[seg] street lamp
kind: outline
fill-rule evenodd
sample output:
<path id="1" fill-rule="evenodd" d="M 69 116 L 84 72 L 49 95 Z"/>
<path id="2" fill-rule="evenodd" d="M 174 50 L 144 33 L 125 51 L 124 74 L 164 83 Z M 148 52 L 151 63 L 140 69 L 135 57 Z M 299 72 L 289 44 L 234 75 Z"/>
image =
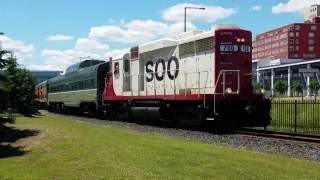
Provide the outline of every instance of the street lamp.
<path id="1" fill-rule="evenodd" d="M 184 32 L 186 32 L 186 15 L 187 9 L 194 9 L 205 10 L 205 8 L 203 7 L 185 7 L 184 10 Z"/>

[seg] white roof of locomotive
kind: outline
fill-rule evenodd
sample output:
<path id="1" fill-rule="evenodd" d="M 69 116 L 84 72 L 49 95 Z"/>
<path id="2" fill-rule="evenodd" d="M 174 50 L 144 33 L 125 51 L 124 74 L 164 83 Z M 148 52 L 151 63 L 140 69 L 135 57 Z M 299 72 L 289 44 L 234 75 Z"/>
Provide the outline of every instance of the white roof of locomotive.
<path id="1" fill-rule="evenodd" d="M 214 32 L 216 31 L 212 31 L 212 30 L 210 31 L 206 31 L 199 34 L 194 35 L 192 36 L 186 37 L 182 39 L 179 39 L 178 42 L 180 44 L 182 44 L 194 41 L 201 39 L 203 39 L 214 36 Z"/>
<path id="2" fill-rule="evenodd" d="M 143 44 L 139 46 L 139 49 L 140 53 L 149 52 L 154 50 L 168 47 L 175 46 L 177 45 L 177 41 L 173 39 L 165 38 L 161 39 L 160 39 Z"/>
<path id="3" fill-rule="evenodd" d="M 209 31 L 194 30 L 183 33 L 177 35 L 175 39 L 165 38 L 160 39 L 145 43 L 140 45 L 139 48 L 140 53 L 143 53 L 152 51 L 168 47 L 175 46 L 178 44 L 182 44 L 194 41 L 201 39 L 203 39 L 214 36 L 215 35 L 215 31 L 219 29 L 240 29 L 239 25 L 234 25 L 230 24 L 232 25 L 217 25 L 216 27 Z"/>
<path id="4" fill-rule="evenodd" d="M 189 42 L 194 41 L 200 39 L 206 38 L 214 35 L 214 31 L 206 31 L 208 32 L 200 31 L 192 31 L 184 33 L 183 33 L 177 36 L 176 39 L 164 38 L 149 42 L 146 43 L 139 46 L 139 50 L 141 54 L 142 53 L 153 51 L 159 49 L 168 47 L 175 46 L 179 43 L 180 44 Z"/>

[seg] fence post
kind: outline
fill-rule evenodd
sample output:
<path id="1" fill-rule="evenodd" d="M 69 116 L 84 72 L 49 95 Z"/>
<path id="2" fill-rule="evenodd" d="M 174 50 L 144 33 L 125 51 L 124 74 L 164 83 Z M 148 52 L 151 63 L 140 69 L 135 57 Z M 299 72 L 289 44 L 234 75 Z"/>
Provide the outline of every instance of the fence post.
<path id="1" fill-rule="evenodd" d="M 294 105 L 294 132 L 297 133 L 297 100 L 293 101 L 295 102 Z"/>

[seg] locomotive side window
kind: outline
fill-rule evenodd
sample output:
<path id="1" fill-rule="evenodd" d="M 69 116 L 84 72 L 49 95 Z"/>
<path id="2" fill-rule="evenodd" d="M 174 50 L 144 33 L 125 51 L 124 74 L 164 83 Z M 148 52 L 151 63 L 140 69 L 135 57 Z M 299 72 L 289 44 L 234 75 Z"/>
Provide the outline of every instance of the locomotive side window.
<path id="1" fill-rule="evenodd" d="M 119 62 L 116 62 L 114 65 L 114 76 L 117 78 L 119 78 Z"/>
<path id="2" fill-rule="evenodd" d="M 130 70 L 130 64 L 129 59 L 125 59 L 124 62 L 124 70 L 125 72 L 129 72 Z"/>

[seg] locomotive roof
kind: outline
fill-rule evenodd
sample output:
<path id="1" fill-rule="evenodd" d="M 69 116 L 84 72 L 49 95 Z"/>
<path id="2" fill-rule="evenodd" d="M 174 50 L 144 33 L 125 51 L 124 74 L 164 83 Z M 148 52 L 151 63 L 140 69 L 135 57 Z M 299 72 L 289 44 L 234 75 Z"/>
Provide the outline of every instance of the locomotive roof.
<path id="1" fill-rule="evenodd" d="M 155 50 L 164 48 L 179 45 L 177 44 L 182 44 L 206 38 L 215 36 L 215 31 L 224 29 L 225 30 L 238 29 L 242 29 L 237 25 L 230 24 L 227 24 L 223 25 L 218 25 L 214 28 L 213 29 L 208 31 L 194 30 L 179 34 L 174 38 L 164 38 L 152 41 L 139 45 L 139 53 L 143 53 L 153 51 Z M 120 55 L 113 57 L 113 60 L 117 60 L 122 59 L 125 53 Z"/>
<path id="2" fill-rule="evenodd" d="M 140 53 L 149 52 L 154 50 L 168 47 L 175 46 L 177 45 L 177 41 L 173 39 L 165 38 L 161 39 L 160 39 L 143 44 L 139 46 L 139 49 Z"/>
<path id="3" fill-rule="evenodd" d="M 186 37 L 182 39 L 179 39 L 178 43 L 181 44 L 183 44 L 189 42 L 195 41 L 201 39 L 203 39 L 214 36 L 214 32 L 216 32 L 212 30 L 210 31 L 206 31 L 192 36 Z"/>
<path id="4" fill-rule="evenodd" d="M 35 87 L 39 87 L 47 84 L 47 80 L 46 80 L 44 81 L 43 81 L 37 84 Z"/>

